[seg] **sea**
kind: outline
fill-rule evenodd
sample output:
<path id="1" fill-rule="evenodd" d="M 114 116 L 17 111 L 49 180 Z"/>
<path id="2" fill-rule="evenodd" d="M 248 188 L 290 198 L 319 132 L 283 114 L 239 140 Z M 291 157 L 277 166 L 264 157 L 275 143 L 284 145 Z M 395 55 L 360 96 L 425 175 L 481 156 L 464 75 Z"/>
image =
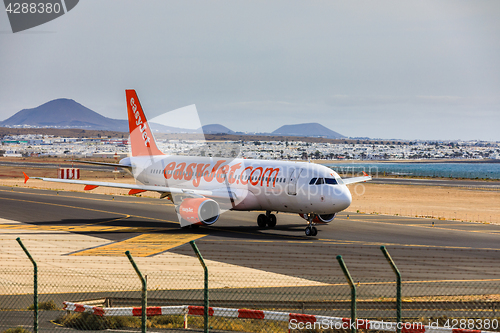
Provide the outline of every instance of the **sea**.
<path id="1" fill-rule="evenodd" d="M 422 162 L 406 162 L 400 163 L 396 162 L 366 163 L 333 163 L 324 164 L 331 168 L 341 175 L 353 177 L 354 176 L 359 176 L 363 171 L 373 176 L 405 176 L 428 177 L 457 178 L 480 179 L 500 179 L 500 163 L 488 162 L 477 163 L 471 162 L 455 162 L 451 163 L 443 162 L 432 162 L 428 163 Z"/>

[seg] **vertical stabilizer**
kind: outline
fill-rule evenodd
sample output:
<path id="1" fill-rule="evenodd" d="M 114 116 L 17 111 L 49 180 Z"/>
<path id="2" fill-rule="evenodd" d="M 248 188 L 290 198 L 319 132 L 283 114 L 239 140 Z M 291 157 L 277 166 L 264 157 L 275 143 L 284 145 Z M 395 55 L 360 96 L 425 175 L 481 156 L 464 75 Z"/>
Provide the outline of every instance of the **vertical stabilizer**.
<path id="1" fill-rule="evenodd" d="M 131 143 L 132 156 L 141 156 L 164 155 L 158 148 L 138 98 L 135 90 L 126 90 L 126 95 L 128 115 L 130 136 L 130 145 Z"/>

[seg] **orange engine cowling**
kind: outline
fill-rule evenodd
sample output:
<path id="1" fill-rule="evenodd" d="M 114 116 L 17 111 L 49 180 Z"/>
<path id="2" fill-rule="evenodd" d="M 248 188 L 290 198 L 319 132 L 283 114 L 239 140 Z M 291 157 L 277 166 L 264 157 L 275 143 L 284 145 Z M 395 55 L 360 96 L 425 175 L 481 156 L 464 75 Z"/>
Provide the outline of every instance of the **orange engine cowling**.
<path id="1" fill-rule="evenodd" d="M 330 214 L 316 215 L 313 220 L 314 223 L 328 223 L 332 221 L 335 218 L 336 214 L 335 212 L 334 214 Z M 306 220 L 308 220 L 308 218 L 307 214 L 299 214 L 300 216 Z"/>
<path id="2" fill-rule="evenodd" d="M 201 224 L 210 225 L 214 223 L 218 220 L 220 213 L 220 208 L 217 202 L 211 199 L 205 198 L 188 198 L 184 199 L 179 207 L 179 213 L 181 217 L 192 224 Z"/>

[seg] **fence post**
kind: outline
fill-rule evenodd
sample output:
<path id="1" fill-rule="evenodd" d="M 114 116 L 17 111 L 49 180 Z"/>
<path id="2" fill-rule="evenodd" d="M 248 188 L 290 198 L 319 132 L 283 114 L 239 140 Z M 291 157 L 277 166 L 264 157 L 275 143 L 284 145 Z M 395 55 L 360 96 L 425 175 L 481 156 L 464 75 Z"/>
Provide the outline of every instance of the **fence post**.
<path id="1" fill-rule="evenodd" d="M 208 321 L 209 313 L 209 300 L 208 279 L 208 269 L 201 254 L 196 245 L 194 240 L 189 242 L 203 267 L 204 271 L 204 332 L 207 333 L 209 332 L 209 325 Z"/>
<path id="2" fill-rule="evenodd" d="M 15 239 L 19 244 L 32 263 L 34 268 L 34 333 L 38 333 L 38 281 L 37 283 L 38 274 L 37 265 L 35 261 L 27 249 L 24 245 L 19 237 Z"/>
<path id="3" fill-rule="evenodd" d="M 384 255 L 387 260 L 391 266 L 397 278 L 397 291 L 396 302 L 397 328 L 397 333 L 401 333 L 401 328 L 399 323 L 401 323 L 402 305 L 402 292 L 401 279 L 401 275 L 399 271 L 392 258 L 388 252 L 385 246 L 381 246 L 380 248 Z"/>
<path id="4" fill-rule="evenodd" d="M 131 263 L 137 274 L 141 280 L 142 285 L 141 306 L 142 304 L 141 319 L 141 331 L 142 333 L 146 333 L 147 313 L 147 284 L 146 280 L 140 271 L 138 267 L 132 257 L 129 251 L 126 251 L 125 253 Z"/>
<path id="5" fill-rule="evenodd" d="M 343 260 L 341 255 L 337 255 L 337 259 L 344 274 L 350 286 L 351 290 L 351 333 L 356 333 L 357 329 L 356 306 L 356 287 L 348 270 Z"/>

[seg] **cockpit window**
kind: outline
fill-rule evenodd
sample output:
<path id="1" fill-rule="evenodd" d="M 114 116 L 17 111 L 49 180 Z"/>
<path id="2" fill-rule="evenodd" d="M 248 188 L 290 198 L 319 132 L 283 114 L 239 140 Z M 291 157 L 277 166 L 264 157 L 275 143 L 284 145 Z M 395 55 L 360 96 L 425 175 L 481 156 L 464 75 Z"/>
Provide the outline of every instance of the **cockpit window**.
<path id="1" fill-rule="evenodd" d="M 326 184 L 335 185 L 339 184 L 338 183 L 336 179 L 334 178 L 325 178 L 325 180 Z"/>
<path id="2" fill-rule="evenodd" d="M 334 178 L 312 178 L 310 182 L 309 181 L 309 185 L 320 185 L 324 184 L 335 185 L 339 184 L 341 180 L 339 178 L 339 182 Z"/>

